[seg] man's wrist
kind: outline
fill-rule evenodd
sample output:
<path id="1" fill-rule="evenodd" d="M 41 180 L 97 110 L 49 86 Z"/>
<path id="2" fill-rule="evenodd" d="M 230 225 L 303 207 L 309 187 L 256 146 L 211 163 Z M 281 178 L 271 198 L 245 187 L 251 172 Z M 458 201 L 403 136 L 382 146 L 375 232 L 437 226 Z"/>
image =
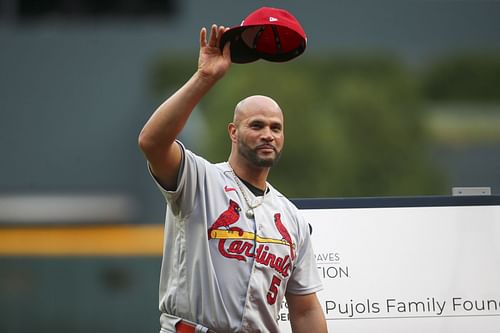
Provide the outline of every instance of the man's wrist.
<path id="1" fill-rule="evenodd" d="M 222 78 L 223 75 L 216 75 L 207 73 L 204 71 L 199 69 L 195 72 L 194 77 L 198 80 L 199 80 L 201 84 L 205 84 L 210 86 L 213 85 Z"/>

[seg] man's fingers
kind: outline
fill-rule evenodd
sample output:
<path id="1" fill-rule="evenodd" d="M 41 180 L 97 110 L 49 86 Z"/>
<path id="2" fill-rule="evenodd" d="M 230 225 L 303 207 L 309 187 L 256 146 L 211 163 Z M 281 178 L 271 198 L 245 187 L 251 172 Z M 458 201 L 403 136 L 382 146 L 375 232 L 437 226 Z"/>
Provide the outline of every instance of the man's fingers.
<path id="1" fill-rule="evenodd" d="M 224 32 L 224 26 L 219 26 L 217 32 L 217 40 L 216 47 L 218 47 L 219 49 L 221 39 Z"/>
<path id="2" fill-rule="evenodd" d="M 217 27 L 214 23 L 211 27 L 211 31 L 208 44 L 211 47 L 215 47 L 217 44 Z"/>
<path id="3" fill-rule="evenodd" d="M 205 47 L 207 44 L 206 37 L 207 31 L 205 27 L 203 27 L 200 31 L 200 47 Z"/>
<path id="4" fill-rule="evenodd" d="M 222 53 L 223 53 L 223 57 L 226 58 L 230 58 L 230 41 L 228 41 L 224 46 Z"/>
<path id="5" fill-rule="evenodd" d="M 226 28 L 223 26 L 219 26 L 218 33 L 218 38 L 220 39 L 225 31 L 226 31 Z"/>
<path id="6" fill-rule="evenodd" d="M 210 34 L 208 37 L 208 42 L 207 39 L 207 35 L 208 33 L 206 28 L 204 26 L 200 31 L 200 46 L 203 47 L 218 47 L 221 38 L 224 32 L 228 30 L 229 28 L 222 26 L 218 26 L 214 24 L 213 24 L 210 29 Z"/>

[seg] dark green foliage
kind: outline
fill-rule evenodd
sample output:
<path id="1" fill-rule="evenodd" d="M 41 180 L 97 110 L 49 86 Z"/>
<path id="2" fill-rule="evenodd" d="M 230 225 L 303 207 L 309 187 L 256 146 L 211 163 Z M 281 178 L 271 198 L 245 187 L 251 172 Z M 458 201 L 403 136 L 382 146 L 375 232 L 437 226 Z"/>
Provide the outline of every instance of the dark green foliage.
<path id="1" fill-rule="evenodd" d="M 226 160 L 230 147 L 225 125 L 231 121 L 234 107 L 238 101 L 249 95 L 260 94 L 271 96 L 281 105 L 285 115 L 285 148 L 283 156 L 277 167 L 271 173 L 271 182 L 289 197 L 412 195 L 436 194 L 448 187 L 438 172 L 431 167 L 425 141 L 424 114 L 418 87 L 412 76 L 398 63 L 388 58 L 370 58 L 346 58 L 300 59 L 287 63 L 272 63 L 261 61 L 244 65 L 233 65 L 229 73 L 204 99 L 199 111 L 205 122 L 207 131 L 201 140 L 203 144 L 202 155 L 215 162 Z M 194 70 L 193 65 L 189 74 L 181 78 L 171 76 L 170 88 L 180 86 Z M 176 74 L 179 70 L 177 62 L 173 61 L 164 65 L 168 74 L 170 68 Z"/>
<path id="2" fill-rule="evenodd" d="M 500 53 L 487 54 L 466 54 L 458 55 L 444 59 L 431 65 L 428 69 L 423 81 L 423 88 L 425 93 L 431 100 L 442 101 L 495 102 L 500 102 Z"/>

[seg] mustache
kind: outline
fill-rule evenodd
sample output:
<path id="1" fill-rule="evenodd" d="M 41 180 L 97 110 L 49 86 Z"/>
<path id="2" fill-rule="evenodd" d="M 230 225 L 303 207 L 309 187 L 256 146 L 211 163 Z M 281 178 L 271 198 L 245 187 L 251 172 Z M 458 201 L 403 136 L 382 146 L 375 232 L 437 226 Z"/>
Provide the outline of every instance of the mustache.
<path id="1" fill-rule="evenodd" d="M 268 143 L 262 143 L 264 144 L 260 144 L 255 147 L 255 149 L 267 149 L 271 148 L 272 149 L 276 152 L 277 152 L 277 148 L 273 145 Z"/>

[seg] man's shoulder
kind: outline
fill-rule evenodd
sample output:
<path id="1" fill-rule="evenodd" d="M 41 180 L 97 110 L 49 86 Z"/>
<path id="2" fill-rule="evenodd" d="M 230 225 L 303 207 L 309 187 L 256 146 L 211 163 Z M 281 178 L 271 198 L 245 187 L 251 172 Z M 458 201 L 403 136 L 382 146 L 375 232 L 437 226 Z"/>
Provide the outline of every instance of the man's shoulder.
<path id="1" fill-rule="evenodd" d="M 298 210 L 297 206 L 285 195 L 278 190 L 273 186 L 270 184 L 268 184 L 270 188 L 274 193 L 275 198 L 282 204 L 280 205 L 287 207 L 290 211 L 297 212 Z"/>
<path id="2" fill-rule="evenodd" d="M 224 175 L 228 173 L 231 170 L 227 162 L 222 162 L 214 163 L 188 149 L 185 149 L 186 162 L 187 166 L 186 165 L 187 169 L 196 170 L 196 173 L 201 174 L 206 174 L 213 182 L 220 177 L 224 178 Z"/>
<path id="3" fill-rule="evenodd" d="M 181 146 L 185 156 L 187 160 L 191 160 L 195 162 L 196 163 L 204 164 L 208 167 L 212 167 L 216 169 L 224 171 L 227 167 L 227 163 L 225 162 L 214 163 L 210 161 L 206 158 L 200 155 L 196 152 L 191 149 L 186 147 L 181 143 Z"/>

